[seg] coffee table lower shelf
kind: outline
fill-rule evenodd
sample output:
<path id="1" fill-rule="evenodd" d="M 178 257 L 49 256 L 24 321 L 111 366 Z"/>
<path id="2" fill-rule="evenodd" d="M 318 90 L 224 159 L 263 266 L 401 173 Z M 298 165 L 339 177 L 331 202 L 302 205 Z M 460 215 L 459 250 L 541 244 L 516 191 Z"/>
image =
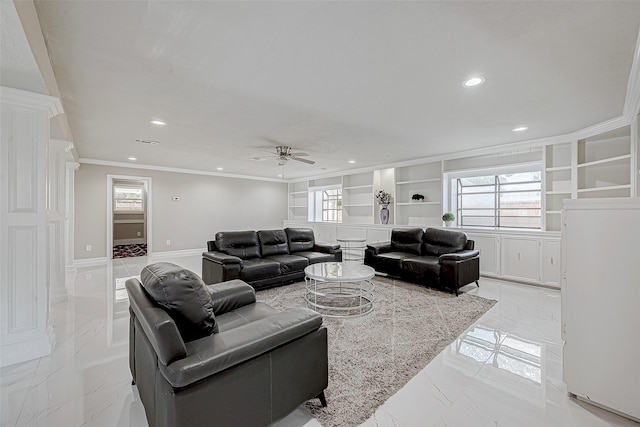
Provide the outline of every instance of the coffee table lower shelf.
<path id="1" fill-rule="evenodd" d="M 306 289 L 305 298 L 309 306 L 316 311 L 328 317 L 356 317 L 365 315 L 371 312 L 374 307 L 374 296 L 373 292 L 375 285 L 370 279 L 350 282 L 327 282 L 305 277 Z"/>

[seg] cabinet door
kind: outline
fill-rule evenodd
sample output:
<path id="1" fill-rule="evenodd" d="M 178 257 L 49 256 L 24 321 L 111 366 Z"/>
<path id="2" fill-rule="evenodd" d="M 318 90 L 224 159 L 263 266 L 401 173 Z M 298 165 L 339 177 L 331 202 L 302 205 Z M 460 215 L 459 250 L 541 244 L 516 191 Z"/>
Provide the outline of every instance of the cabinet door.
<path id="1" fill-rule="evenodd" d="M 510 237 L 504 236 L 502 238 L 501 253 L 502 251 L 501 262 L 502 276 L 517 279 L 522 279 L 536 281 L 540 281 L 540 239 L 528 237 Z"/>
<path id="2" fill-rule="evenodd" d="M 560 239 L 542 239 L 542 257 L 543 255 L 542 267 L 543 283 L 545 284 L 559 287 L 561 282 L 561 246 Z"/>
<path id="3" fill-rule="evenodd" d="M 491 235 L 487 235 L 471 233 L 468 233 L 469 239 L 474 240 L 475 247 L 480 253 L 480 274 L 495 275 L 499 275 L 498 260 L 499 260 L 498 251 L 498 237 Z"/>

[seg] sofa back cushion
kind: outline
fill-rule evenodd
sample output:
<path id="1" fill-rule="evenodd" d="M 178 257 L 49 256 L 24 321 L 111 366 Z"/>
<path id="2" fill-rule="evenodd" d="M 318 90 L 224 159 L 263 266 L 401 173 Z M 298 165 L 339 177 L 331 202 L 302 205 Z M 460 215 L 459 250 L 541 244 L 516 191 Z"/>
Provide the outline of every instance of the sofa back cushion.
<path id="1" fill-rule="evenodd" d="M 425 249 L 425 253 L 428 255 L 438 256 L 447 253 L 452 253 L 460 251 L 464 249 L 467 243 L 467 235 L 463 232 L 452 230 L 447 230 L 432 228 L 428 228 L 425 232 L 423 237 Z"/>
<path id="2" fill-rule="evenodd" d="M 177 265 L 169 263 L 156 263 L 145 266 L 141 273 L 141 283 L 148 295 L 173 318 L 184 341 L 190 341 L 217 333 L 218 329 L 214 314 L 213 305 L 210 294 L 201 278 L 196 274 Z"/>
<path id="3" fill-rule="evenodd" d="M 391 250 L 397 252 L 404 252 L 418 255 L 422 255 L 422 244 L 424 231 L 420 228 L 412 228 L 410 229 L 393 229 L 391 235 Z"/>
<path id="4" fill-rule="evenodd" d="M 315 239 L 314 234 L 312 229 L 302 228 L 286 228 L 285 230 L 288 240 L 289 245 L 289 249 L 291 253 L 302 251 L 310 251 L 314 249 L 315 243 Z"/>
<path id="5" fill-rule="evenodd" d="M 286 232 L 283 230 L 259 230 L 257 233 L 259 239 L 262 256 L 264 257 L 276 255 L 285 255 L 289 254 L 289 250 L 287 236 Z"/>
<path id="6" fill-rule="evenodd" d="M 258 235 L 255 231 L 229 231 L 227 232 L 220 232 L 216 233 L 216 246 L 219 251 L 229 255 L 236 256 L 242 259 L 249 259 L 261 257 Z"/>

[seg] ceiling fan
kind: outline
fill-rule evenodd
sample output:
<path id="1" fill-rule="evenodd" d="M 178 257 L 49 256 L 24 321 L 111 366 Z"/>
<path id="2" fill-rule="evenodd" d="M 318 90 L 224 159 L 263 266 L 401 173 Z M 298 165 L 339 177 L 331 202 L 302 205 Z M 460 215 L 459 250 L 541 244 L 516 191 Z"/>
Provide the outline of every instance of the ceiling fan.
<path id="1" fill-rule="evenodd" d="M 302 158 L 300 157 L 309 156 L 309 154 L 301 152 L 292 152 L 292 147 L 281 145 L 276 147 L 276 154 L 271 156 L 261 156 L 267 158 L 272 157 L 278 159 L 278 166 L 285 166 L 289 160 L 293 160 L 298 161 L 309 164 L 315 164 L 314 161 Z"/>

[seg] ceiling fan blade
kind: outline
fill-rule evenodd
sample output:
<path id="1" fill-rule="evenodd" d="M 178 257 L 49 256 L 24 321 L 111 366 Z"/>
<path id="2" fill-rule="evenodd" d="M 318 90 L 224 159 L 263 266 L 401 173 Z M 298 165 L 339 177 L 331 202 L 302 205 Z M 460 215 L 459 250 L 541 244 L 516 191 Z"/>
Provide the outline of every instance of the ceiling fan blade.
<path id="1" fill-rule="evenodd" d="M 300 157 L 300 156 L 304 157 L 305 156 L 309 156 L 309 154 L 307 153 L 301 152 L 297 152 L 299 153 L 290 153 L 291 156 L 296 156 Z"/>
<path id="2" fill-rule="evenodd" d="M 297 161 L 303 162 L 309 164 L 315 164 L 315 161 L 313 161 L 306 159 L 301 158 L 293 156 L 290 157 L 290 158 Z"/>

